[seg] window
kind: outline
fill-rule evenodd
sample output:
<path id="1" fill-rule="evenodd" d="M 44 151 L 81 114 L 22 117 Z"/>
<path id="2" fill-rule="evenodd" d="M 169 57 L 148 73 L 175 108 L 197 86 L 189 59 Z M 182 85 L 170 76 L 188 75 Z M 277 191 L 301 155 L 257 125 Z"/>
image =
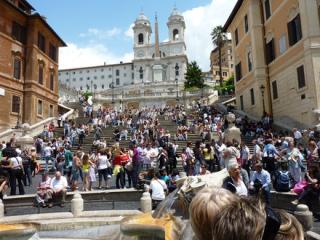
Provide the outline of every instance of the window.
<path id="1" fill-rule="evenodd" d="M 104 85 L 103 83 L 101 86 L 101 87 L 103 90 L 105 86 Z"/>
<path id="2" fill-rule="evenodd" d="M 271 15 L 270 0 L 265 0 L 264 3 L 265 17 L 266 20 L 269 19 L 269 18 Z"/>
<path id="3" fill-rule="evenodd" d="M 227 76 L 227 72 L 223 72 L 223 76 L 226 77 Z"/>
<path id="4" fill-rule="evenodd" d="M 39 84 L 43 84 L 43 65 L 41 64 L 39 65 L 38 74 L 38 82 Z"/>
<path id="5" fill-rule="evenodd" d="M 120 74 L 120 72 L 117 68 L 116 72 L 116 76 L 119 76 Z"/>
<path id="6" fill-rule="evenodd" d="M 251 104 L 252 105 L 256 104 L 255 103 L 254 89 L 253 88 L 251 89 L 250 90 Z"/>
<path id="7" fill-rule="evenodd" d="M 83 79 L 84 78 L 80 77 L 80 81 L 83 81 Z"/>
<path id="8" fill-rule="evenodd" d="M 50 72 L 50 90 L 53 91 L 54 91 L 54 72 Z M 76 80 L 74 79 L 73 79 L 74 81 Z"/>
<path id="9" fill-rule="evenodd" d="M 267 64 L 271 63 L 275 58 L 274 40 L 273 38 L 272 40 L 267 43 L 266 46 L 266 58 Z"/>
<path id="10" fill-rule="evenodd" d="M 238 36 L 238 29 L 236 29 L 235 32 L 235 42 L 237 46 L 239 41 Z"/>
<path id="11" fill-rule="evenodd" d="M 97 79 L 97 76 L 94 76 L 94 79 Z"/>
<path id="12" fill-rule="evenodd" d="M 40 115 L 44 114 L 43 113 L 43 104 L 42 100 L 38 100 L 37 110 L 37 114 Z"/>
<path id="13" fill-rule="evenodd" d="M 134 79 L 134 73 L 132 73 L 132 79 Z"/>
<path id="14" fill-rule="evenodd" d="M 138 44 L 143 44 L 144 42 L 144 37 L 142 33 L 141 32 L 138 36 Z"/>
<path id="15" fill-rule="evenodd" d="M 104 75 L 103 76 L 102 74 L 101 79 L 104 79 Z"/>
<path id="16" fill-rule="evenodd" d="M 247 33 L 249 28 L 248 21 L 248 17 L 249 16 L 245 15 L 244 22 L 245 29 L 245 33 Z"/>
<path id="17" fill-rule="evenodd" d="M 18 96 L 12 96 L 12 112 L 16 113 L 20 113 L 20 97 Z"/>
<path id="18" fill-rule="evenodd" d="M 139 70 L 140 77 L 141 81 L 143 78 L 143 70 L 141 66 Z"/>
<path id="19" fill-rule="evenodd" d="M 109 78 L 112 78 L 112 75 L 108 75 Z"/>
<path id="20" fill-rule="evenodd" d="M 49 117 L 53 117 L 54 116 L 54 112 L 53 105 L 49 105 Z"/>
<path id="21" fill-rule="evenodd" d="M 301 26 L 300 15 L 298 14 L 294 19 L 289 22 L 287 26 L 288 28 L 289 45 L 292 46 L 296 43 L 301 39 L 302 39 L 302 33 Z"/>
<path id="22" fill-rule="evenodd" d="M 83 87 L 81 85 L 80 88 L 81 92 L 83 89 Z"/>
<path id="23" fill-rule="evenodd" d="M 120 79 L 118 77 L 116 80 L 116 85 L 120 85 Z"/>
<path id="24" fill-rule="evenodd" d="M 274 81 L 272 83 L 272 88 L 273 98 L 274 100 L 278 98 L 278 94 L 277 83 L 278 82 Z"/>
<path id="25" fill-rule="evenodd" d="M 39 49 L 43 51 L 44 53 L 45 51 L 45 44 L 46 46 L 45 42 L 45 38 L 39 31 L 38 34 L 38 45 Z"/>
<path id="26" fill-rule="evenodd" d="M 240 96 L 240 110 L 242 110 L 243 112 L 244 108 L 243 96 Z"/>
<path id="27" fill-rule="evenodd" d="M 97 85 L 95 83 L 94 85 L 94 89 L 96 90 L 97 89 Z"/>
<path id="28" fill-rule="evenodd" d="M 87 77 L 87 80 L 90 80 L 90 77 Z"/>
<path id="29" fill-rule="evenodd" d="M 179 31 L 176 29 L 174 29 L 173 32 L 173 39 L 174 41 L 179 40 Z"/>
<path id="30" fill-rule="evenodd" d="M 26 43 L 26 29 L 25 27 L 21 25 L 16 22 L 13 22 L 12 25 L 12 30 L 11 35 L 12 33 L 12 38 L 24 44 Z"/>
<path id="31" fill-rule="evenodd" d="M 54 45 L 50 43 L 49 48 L 49 56 L 52 60 L 57 61 L 57 49 L 55 45 L 54 47 Z"/>
<path id="32" fill-rule="evenodd" d="M 125 72 L 123 76 L 126 77 L 127 77 L 127 74 Z"/>
<path id="33" fill-rule="evenodd" d="M 101 72 L 105 71 L 103 70 L 105 69 L 101 69 Z"/>
<path id="34" fill-rule="evenodd" d="M 73 72 L 74 76 L 76 73 L 77 72 Z"/>
<path id="35" fill-rule="evenodd" d="M 13 77 L 18 80 L 20 80 L 21 76 L 21 59 L 17 57 L 15 57 L 14 60 L 14 68 Z"/>
<path id="36" fill-rule="evenodd" d="M 87 70 L 87 74 L 88 73 L 91 71 Z"/>
<path id="37" fill-rule="evenodd" d="M 248 71 L 251 72 L 252 70 L 252 55 L 251 51 L 248 51 L 247 55 L 248 67 Z"/>
<path id="38" fill-rule="evenodd" d="M 285 52 L 287 47 L 286 46 L 286 35 L 283 34 L 280 38 L 279 41 L 279 50 L 280 54 L 283 54 Z"/>
<path id="39" fill-rule="evenodd" d="M 236 66 L 235 68 L 236 72 L 236 81 L 240 81 L 242 77 L 241 64 L 241 62 L 239 62 Z"/>
<path id="40" fill-rule="evenodd" d="M 303 65 L 297 68 L 298 84 L 298 88 L 302 88 L 306 86 L 305 79 L 304 67 Z"/>

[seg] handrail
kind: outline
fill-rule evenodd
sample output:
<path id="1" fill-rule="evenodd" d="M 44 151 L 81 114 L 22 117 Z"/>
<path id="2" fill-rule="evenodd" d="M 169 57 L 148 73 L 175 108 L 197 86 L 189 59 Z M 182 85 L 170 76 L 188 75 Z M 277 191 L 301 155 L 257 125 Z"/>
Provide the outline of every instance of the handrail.
<path id="1" fill-rule="evenodd" d="M 29 131 L 31 136 L 36 136 L 42 132 L 43 130 L 43 126 L 50 123 L 51 122 L 57 120 L 57 117 L 50 117 L 32 125 L 30 127 L 28 130 Z M 19 128 L 20 129 L 8 129 L 0 133 L 0 139 L 6 141 L 10 140 L 13 134 L 16 134 L 16 137 L 21 137 L 23 134 L 23 129 Z M 72 109 L 61 104 L 58 105 L 69 110 L 67 113 L 63 114 L 63 116 L 65 119 L 69 117 L 74 113 L 74 109 Z"/>

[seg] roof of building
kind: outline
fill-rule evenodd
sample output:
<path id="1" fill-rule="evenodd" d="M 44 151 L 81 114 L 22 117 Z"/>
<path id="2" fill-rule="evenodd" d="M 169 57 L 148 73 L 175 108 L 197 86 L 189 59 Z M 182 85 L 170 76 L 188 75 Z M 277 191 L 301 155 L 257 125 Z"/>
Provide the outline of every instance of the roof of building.
<path id="1" fill-rule="evenodd" d="M 62 39 L 53 29 L 47 22 L 44 18 L 44 17 L 39 14 L 40 13 L 36 13 L 29 16 L 32 18 L 37 18 L 50 30 L 53 35 L 58 38 L 62 45 L 60 46 L 64 47 L 68 45 L 62 40 Z"/>
<path id="2" fill-rule="evenodd" d="M 66 44 L 60 37 L 47 22 L 44 18 L 45 17 L 41 16 L 38 12 L 30 14 L 22 10 L 14 4 L 12 2 L 8 1 L 3 1 L 9 4 L 12 7 L 21 13 L 28 17 L 34 18 L 38 18 L 49 30 L 50 31 L 58 38 L 61 43 L 61 46 L 67 46 Z M 25 0 L 21 0 L 21 1 L 33 10 L 36 10 Z"/>
<path id="3" fill-rule="evenodd" d="M 28 1 L 24 0 L 20 0 L 22 3 L 23 1 L 23 5 L 24 4 L 29 8 L 32 10 L 36 10 L 34 8 Z"/>
<path id="4" fill-rule="evenodd" d="M 133 63 L 131 62 L 125 62 L 125 63 L 109 64 L 99 65 L 95 66 L 83 67 L 73 68 L 63 69 L 59 69 L 59 73 L 61 71 L 71 71 L 76 70 L 91 69 L 98 68 L 107 67 L 118 66 L 125 65 L 129 65 Z"/>
<path id="5" fill-rule="evenodd" d="M 223 31 L 226 32 L 227 32 L 227 30 L 237 13 L 241 6 L 244 0 L 238 0 L 230 15 L 227 20 L 224 26 L 223 27 Z"/>

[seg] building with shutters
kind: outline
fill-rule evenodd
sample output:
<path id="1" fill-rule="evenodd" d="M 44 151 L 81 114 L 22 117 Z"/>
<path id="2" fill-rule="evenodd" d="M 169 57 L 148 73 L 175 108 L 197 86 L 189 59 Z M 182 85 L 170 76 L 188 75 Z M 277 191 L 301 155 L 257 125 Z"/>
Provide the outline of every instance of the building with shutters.
<path id="1" fill-rule="evenodd" d="M 231 40 L 227 40 L 221 49 L 221 55 L 222 71 L 222 75 L 223 81 L 228 80 L 234 74 L 233 71 L 233 65 L 232 42 Z M 214 81 L 218 82 L 220 81 L 219 52 L 218 47 L 216 47 L 211 51 L 210 58 L 210 62 L 211 70 L 213 78 Z"/>
<path id="2" fill-rule="evenodd" d="M 272 115 L 276 122 L 283 123 L 287 126 L 295 126 L 306 127 L 313 126 L 319 123 L 318 114 L 320 107 L 320 27 L 319 20 L 320 0 L 238 0 L 232 12 L 224 26 L 224 30 L 232 34 L 232 47 L 234 66 L 236 99 L 238 108 L 253 116 L 260 118 L 265 112 Z"/>
<path id="3" fill-rule="evenodd" d="M 63 41 L 40 14 L 35 12 L 35 9 L 25 0 L 0 0 L 0 104 L 0 130 L 17 126 L 23 123 L 28 123 L 32 125 L 46 119 L 57 115 L 58 107 L 58 48 L 66 45 Z"/>

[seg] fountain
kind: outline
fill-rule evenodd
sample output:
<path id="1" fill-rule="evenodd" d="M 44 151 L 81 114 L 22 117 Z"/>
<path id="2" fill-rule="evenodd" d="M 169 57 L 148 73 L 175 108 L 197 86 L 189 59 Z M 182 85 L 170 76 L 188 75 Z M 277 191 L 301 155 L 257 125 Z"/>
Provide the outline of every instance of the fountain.
<path id="1" fill-rule="evenodd" d="M 18 240 L 38 240 L 37 229 L 35 224 L 0 224 L 0 240 L 7 240 L 11 239 Z"/>

